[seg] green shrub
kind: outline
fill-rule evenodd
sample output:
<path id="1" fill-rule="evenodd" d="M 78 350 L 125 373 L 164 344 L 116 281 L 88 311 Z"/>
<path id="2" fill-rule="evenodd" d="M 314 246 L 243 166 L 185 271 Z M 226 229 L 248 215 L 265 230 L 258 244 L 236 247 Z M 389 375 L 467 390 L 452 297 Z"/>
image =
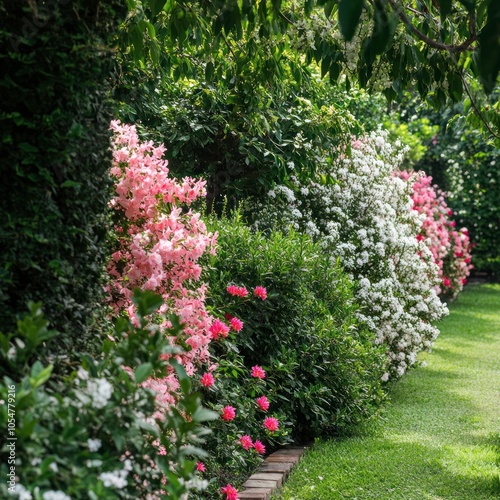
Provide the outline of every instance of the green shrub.
<path id="1" fill-rule="evenodd" d="M 315 436 L 343 431 L 373 414 L 382 396 L 380 381 L 384 360 L 371 335 L 359 325 L 355 317 L 357 308 L 353 299 L 353 284 L 336 263 L 329 260 L 317 245 L 306 236 L 291 231 L 287 236 L 275 231 L 267 235 L 252 232 L 237 218 L 212 221 L 211 229 L 219 231 L 217 256 L 213 257 L 208 275 L 213 306 L 223 311 L 227 301 L 226 287 L 230 284 L 253 286 L 257 284 L 266 287 L 268 296 L 264 302 L 244 301 L 237 315 L 245 322 L 245 327 L 235 338 L 235 346 L 243 357 L 245 366 L 263 365 L 273 383 L 275 407 L 283 412 L 292 425 L 292 436 L 300 442 Z"/>
<path id="2" fill-rule="evenodd" d="M 52 326 L 62 333 L 52 348 L 63 354 L 98 348 L 100 340 L 89 326 L 95 311 L 99 310 L 101 291 L 101 267 L 106 258 L 107 207 L 110 183 L 107 175 L 110 165 L 108 80 L 112 65 L 111 40 L 126 8 L 119 0 L 94 1 L 39 1 L 22 2 L 7 0 L 0 4 L 2 27 L 0 34 L 0 52 L 2 56 L 2 76 L 0 80 L 0 125 L 2 132 L 0 143 L 1 171 L 0 198 L 0 323 L 6 330 L 15 328 L 16 316 L 24 311 L 29 300 L 44 302 Z"/>
<path id="3" fill-rule="evenodd" d="M 0 399 L 8 403 L 0 406 L 0 425 L 6 435 L 0 450 L 0 471 L 4 479 L 0 485 L 0 497 L 7 498 L 16 487 L 22 498 L 125 499 L 145 498 L 164 489 L 168 498 L 178 499 L 190 489 L 206 487 L 206 483 L 196 476 L 194 457 L 204 455 L 198 447 L 207 431 L 199 423 L 217 416 L 201 407 L 198 393 L 191 392 L 191 382 L 182 367 L 172 360 L 181 384 L 177 405 L 164 412 L 164 420 L 154 418 L 159 410 L 155 392 L 140 385 L 148 376 L 164 377 L 169 362 L 160 360 L 162 354 L 178 353 L 178 349 L 171 346 L 164 332 L 153 331 L 145 318 L 162 304 L 161 299 L 149 293 L 136 293 L 134 300 L 139 312 L 140 327 L 133 327 L 127 320 L 119 320 L 113 333 L 116 343 L 105 340 L 100 357 L 94 359 L 85 355 L 69 377 L 59 380 L 51 375 L 53 365 L 44 365 L 36 358 L 43 343 L 50 345 L 58 333 L 48 329 L 39 304 L 31 305 L 31 312 L 18 322 L 18 332 L 0 335 Z M 181 329 L 177 326 L 169 333 L 175 335 Z"/>

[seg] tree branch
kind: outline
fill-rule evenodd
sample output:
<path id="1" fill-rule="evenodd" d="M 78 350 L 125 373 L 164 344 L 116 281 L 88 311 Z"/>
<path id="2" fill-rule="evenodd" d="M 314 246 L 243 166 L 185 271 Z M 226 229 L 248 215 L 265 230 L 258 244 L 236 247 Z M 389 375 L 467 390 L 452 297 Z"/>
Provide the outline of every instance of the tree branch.
<path id="1" fill-rule="evenodd" d="M 406 15 L 401 7 L 396 0 L 388 0 L 390 5 L 397 14 L 401 20 L 412 32 L 415 35 L 422 41 L 431 47 L 440 50 L 447 51 L 451 53 L 458 53 L 470 50 L 471 45 L 477 40 L 476 23 L 475 15 L 471 13 L 469 25 L 469 29 L 471 36 L 461 44 L 457 45 L 450 45 L 439 42 L 428 37 L 415 27 L 411 21 Z"/>

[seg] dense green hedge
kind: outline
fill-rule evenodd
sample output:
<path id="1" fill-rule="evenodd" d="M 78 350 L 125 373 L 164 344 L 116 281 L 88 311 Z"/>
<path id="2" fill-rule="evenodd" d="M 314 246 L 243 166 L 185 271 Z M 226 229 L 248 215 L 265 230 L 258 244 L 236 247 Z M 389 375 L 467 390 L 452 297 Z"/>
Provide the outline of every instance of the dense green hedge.
<path id="1" fill-rule="evenodd" d="M 288 236 L 275 231 L 267 236 L 258 232 L 254 233 L 239 220 L 224 220 L 213 223 L 211 230 L 218 230 L 218 250 L 209 272 L 211 302 L 219 310 L 223 310 L 228 301 L 227 284 L 234 284 L 252 287 L 258 284 L 267 288 L 268 299 L 264 301 L 244 301 L 235 313 L 246 323 L 236 337 L 236 348 L 244 358 L 245 366 L 262 365 L 267 369 L 277 405 L 290 421 L 294 438 L 300 442 L 319 435 L 342 432 L 374 414 L 382 397 L 381 380 L 384 364 L 381 347 L 375 346 L 373 337 L 356 319 L 357 306 L 353 297 L 353 283 L 336 263 L 332 264 L 321 248 L 306 236 L 292 232 Z M 223 360 L 228 353 L 220 352 Z"/>
<path id="2" fill-rule="evenodd" d="M 109 45 L 123 9 L 119 0 L 93 1 L 43 1 L 23 2 L 8 0 L 0 3 L 0 51 L 3 76 L 0 80 L 1 173 L 0 196 L 0 322 L 3 332 L 13 328 L 16 315 L 25 309 L 27 300 L 43 300 L 54 328 L 67 334 L 60 337 L 59 348 L 63 351 L 70 349 L 86 350 L 92 344 L 87 327 L 100 297 L 102 265 L 106 252 L 107 207 L 109 186 L 107 174 L 110 165 L 108 80 L 112 61 Z"/>

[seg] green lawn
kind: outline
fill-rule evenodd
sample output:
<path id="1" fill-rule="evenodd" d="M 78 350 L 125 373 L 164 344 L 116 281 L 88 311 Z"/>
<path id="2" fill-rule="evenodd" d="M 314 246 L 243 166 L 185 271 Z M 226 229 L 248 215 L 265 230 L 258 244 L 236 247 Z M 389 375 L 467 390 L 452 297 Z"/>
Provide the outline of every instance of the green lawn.
<path id="1" fill-rule="evenodd" d="M 363 435 L 339 440 L 317 443 L 304 459 L 283 488 L 282 498 L 300 500 L 341 499 L 418 500 L 431 499 L 476 500 L 500 498 L 500 467 L 498 451 L 500 422 L 500 285 L 470 285 L 450 307 L 452 313 L 440 324 L 441 332 L 432 353 L 422 355 L 421 360 L 427 362 L 427 366 L 413 370 L 393 387 L 383 418 Z"/>

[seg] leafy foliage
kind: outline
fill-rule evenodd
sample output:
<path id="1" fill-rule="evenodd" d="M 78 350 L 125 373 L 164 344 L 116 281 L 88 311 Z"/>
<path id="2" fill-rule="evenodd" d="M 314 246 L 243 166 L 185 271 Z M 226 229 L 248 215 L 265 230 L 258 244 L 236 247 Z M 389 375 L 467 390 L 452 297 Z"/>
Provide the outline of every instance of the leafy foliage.
<path id="1" fill-rule="evenodd" d="M 224 2 L 189 2 L 185 0 L 153 1 L 129 0 L 131 15 L 123 33 L 124 41 L 138 61 L 148 56 L 176 79 L 186 77 L 211 82 L 244 74 L 251 68 L 259 68 L 261 77 L 270 82 L 289 69 L 299 82 L 303 55 L 307 64 L 315 61 L 321 68 L 321 74 L 334 83 L 345 78 L 347 82 L 358 81 L 363 88 L 380 84 L 387 98 L 392 101 L 412 85 L 422 96 L 438 107 L 447 100 L 458 101 L 469 92 L 470 79 L 479 79 L 488 93 L 494 89 L 500 67 L 500 50 L 490 48 L 499 46 L 500 30 L 500 6 L 493 0 L 470 1 L 458 0 L 400 2 L 396 0 L 309 0 L 305 2 L 275 0 L 239 2 L 235 0 Z M 498 135 L 499 120 L 495 114 L 486 113 L 490 130 Z M 238 64 L 237 72 L 228 72 L 223 59 L 234 57 Z M 221 53 L 223 58 L 210 58 L 214 53 Z M 200 65 L 199 54 L 205 54 L 205 59 Z"/>
<path id="2" fill-rule="evenodd" d="M 439 133 L 429 142 L 427 152 L 416 167 L 426 170 L 443 189 L 449 193 L 448 204 L 455 214 L 458 227 L 468 227 L 470 240 L 474 247 L 473 258 L 476 271 L 485 272 L 498 277 L 500 273 L 500 232 L 500 208 L 498 202 L 500 186 L 500 176 L 498 165 L 500 152 L 496 143 L 484 136 L 478 128 L 478 124 L 472 125 L 462 118 L 449 121 L 450 114 L 454 114 L 455 110 L 450 112 L 429 113 L 429 119 L 439 126 Z M 464 102 L 457 106 L 456 112 L 463 115 Z"/>
<path id="3" fill-rule="evenodd" d="M 20 320 L 16 332 L 0 335 L 0 397 L 7 402 L 10 393 L 15 395 L 11 406 L 4 404 L 0 410 L 0 424 L 7 430 L 7 422 L 14 421 L 15 447 L 15 473 L 20 479 L 16 486 L 18 493 L 27 496 L 26 490 L 40 498 L 50 491 L 62 498 L 100 499 L 133 498 L 164 492 L 166 498 L 178 499 L 190 489 L 207 485 L 196 478 L 194 457 L 205 455 L 199 446 L 207 431 L 199 424 L 216 417 L 213 413 L 201 407 L 198 393 L 191 392 L 191 381 L 179 364 L 162 360 L 161 354 L 179 353 L 179 349 L 171 347 L 163 332 L 152 332 L 146 317 L 162 304 L 154 294 L 137 292 L 134 301 L 138 311 L 140 325 L 136 327 L 122 319 L 117 323 L 113 334 L 117 343 L 105 340 L 98 359 L 85 355 L 68 378 L 58 380 L 51 376 L 52 365 L 44 366 L 38 358 L 39 348 L 58 336 L 57 332 L 48 329 L 39 304 L 31 304 L 30 313 Z M 170 364 L 174 366 L 181 381 L 177 406 L 169 409 L 162 420 L 153 418 L 158 410 L 154 391 L 141 386 L 140 382 L 148 372 L 160 377 Z M 12 441 L 5 440 L 0 451 L 2 458 L 0 469 L 5 478 L 10 465 L 7 459 Z M 4 480 L 0 486 L 1 496 L 8 497 L 7 484 Z M 170 333 L 178 336 L 179 327 L 174 327 Z"/>
<path id="4" fill-rule="evenodd" d="M 51 322 L 61 335 L 54 349 L 61 354 L 97 348 L 96 331 L 88 326 L 100 309 L 102 267 L 106 253 L 109 151 L 109 107 L 107 78 L 111 67 L 110 44 L 124 10 L 121 2 L 110 0 L 103 2 L 19 2 L 7 0 L 1 3 L 2 28 L 0 35 L 3 75 L 0 80 L 0 121 L 3 134 L 0 146 L 2 181 L 0 188 L 0 210 L 2 214 L 0 234 L 0 322 L 3 328 L 15 328 L 16 316 L 24 311 L 28 300 L 44 302 Z"/>
<path id="5" fill-rule="evenodd" d="M 228 284 L 262 283 L 267 289 L 268 297 L 262 304 L 251 301 L 241 304 L 238 316 L 245 319 L 245 327 L 235 338 L 234 342 L 248 369 L 255 365 L 263 366 L 273 384 L 271 398 L 291 424 L 293 438 L 301 442 L 317 435 L 345 431 L 360 420 L 372 416 L 381 398 L 381 376 L 383 371 L 384 359 L 371 334 L 361 326 L 355 316 L 357 308 L 353 300 L 353 285 L 344 273 L 309 237 L 292 232 L 288 236 L 274 231 L 267 236 L 259 232 L 253 233 L 237 217 L 212 223 L 219 233 L 219 251 L 213 259 L 209 274 L 213 305 L 223 308 Z"/>

